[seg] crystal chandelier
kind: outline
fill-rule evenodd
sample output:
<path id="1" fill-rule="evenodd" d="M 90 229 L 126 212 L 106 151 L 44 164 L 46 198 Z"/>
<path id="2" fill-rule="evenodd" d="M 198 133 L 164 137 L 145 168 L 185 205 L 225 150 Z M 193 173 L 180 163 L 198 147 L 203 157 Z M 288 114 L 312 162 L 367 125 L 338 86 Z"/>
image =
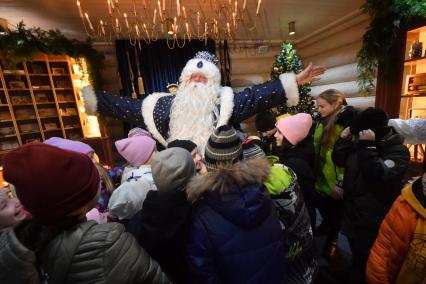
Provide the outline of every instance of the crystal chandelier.
<path id="1" fill-rule="evenodd" d="M 90 18 L 89 13 L 84 11 L 84 2 L 77 0 L 76 3 L 81 20 L 89 37 L 105 41 L 111 41 L 122 38 L 129 38 L 133 46 L 142 40 L 148 44 L 160 38 L 167 39 L 168 47 L 172 49 L 176 47 L 182 48 L 186 42 L 195 39 L 207 42 L 208 37 L 215 40 L 234 39 L 237 30 L 242 29 L 249 32 L 255 30 L 260 11 L 261 0 L 196 0 L 199 10 L 187 9 L 181 2 L 186 0 L 127 0 L 126 2 L 117 0 L 105 0 L 105 16 L 98 18 Z M 246 7 L 248 1 L 254 1 L 256 9 L 252 11 Z"/>

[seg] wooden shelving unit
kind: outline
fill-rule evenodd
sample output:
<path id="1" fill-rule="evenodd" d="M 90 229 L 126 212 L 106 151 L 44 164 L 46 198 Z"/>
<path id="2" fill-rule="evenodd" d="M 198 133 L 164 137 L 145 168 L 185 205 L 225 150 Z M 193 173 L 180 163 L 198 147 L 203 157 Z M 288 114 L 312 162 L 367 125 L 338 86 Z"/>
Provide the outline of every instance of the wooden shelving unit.
<path id="1" fill-rule="evenodd" d="M 425 49 L 426 39 L 426 26 L 407 31 L 407 39 L 405 45 L 405 57 L 403 75 L 403 81 L 401 93 L 400 113 L 399 117 L 403 119 L 417 118 L 426 116 L 426 111 L 424 111 L 426 107 L 426 54 L 422 51 L 422 57 L 410 58 L 410 50 L 414 42 L 423 42 L 423 46 Z"/>
<path id="2" fill-rule="evenodd" d="M 422 49 L 422 57 L 410 58 L 410 50 L 414 42 L 423 42 L 423 50 L 425 47 L 426 41 L 426 26 L 421 27 L 407 32 L 407 39 L 405 45 L 405 57 L 403 73 L 403 79 L 399 117 L 403 119 L 422 118 L 426 118 L 426 55 Z M 412 161 L 418 162 L 422 160 L 425 161 L 424 154 L 424 145 L 408 145 L 411 155 Z"/>
<path id="3" fill-rule="evenodd" d="M 84 139 L 80 114 L 77 103 L 78 93 L 74 87 L 73 78 L 74 74 L 71 65 L 71 58 L 64 56 L 57 56 L 39 55 L 31 62 L 24 62 L 15 70 L 5 70 L 4 66 L 0 63 L 0 152 L 2 153 L 32 141 L 43 141 L 51 137 L 61 137 L 69 139 Z"/>
<path id="4" fill-rule="evenodd" d="M 404 65 L 405 66 L 414 66 L 414 65 L 426 63 L 426 57 L 419 57 L 421 58 L 409 59 L 405 60 Z"/>

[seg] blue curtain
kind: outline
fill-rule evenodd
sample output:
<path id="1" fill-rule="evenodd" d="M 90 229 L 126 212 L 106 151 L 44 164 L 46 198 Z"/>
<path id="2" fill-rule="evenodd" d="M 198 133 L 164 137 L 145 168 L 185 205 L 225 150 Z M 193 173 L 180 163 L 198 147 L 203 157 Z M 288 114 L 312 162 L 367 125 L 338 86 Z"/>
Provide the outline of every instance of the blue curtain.
<path id="1" fill-rule="evenodd" d="M 140 71 L 144 82 L 145 94 L 150 94 L 154 92 L 167 92 L 166 86 L 171 83 L 177 83 L 181 72 L 187 61 L 193 57 L 196 52 L 206 50 L 215 53 L 215 42 L 209 39 L 206 46 L 204 41 L 194 40 L 187 42 L 183 48 L 179 48 L 169 49 L 166 40 L 159 40 L 150 44 L 146 44 L 145 42 L 141 42 L 141 51 L 138 45 L 132 46 L 129 40 L 116 40 L 116 52 L 118 63 L 120 76 L 123 88 L 122 95 L 126 96 L 130 96 L 132 91 L 129 67 L 130 63 L 134 76 L 134 89 L 138 95 L 138 88 L 137 82 L 138 72 L 138 66 L 136 60 L 138 60 Z"/>

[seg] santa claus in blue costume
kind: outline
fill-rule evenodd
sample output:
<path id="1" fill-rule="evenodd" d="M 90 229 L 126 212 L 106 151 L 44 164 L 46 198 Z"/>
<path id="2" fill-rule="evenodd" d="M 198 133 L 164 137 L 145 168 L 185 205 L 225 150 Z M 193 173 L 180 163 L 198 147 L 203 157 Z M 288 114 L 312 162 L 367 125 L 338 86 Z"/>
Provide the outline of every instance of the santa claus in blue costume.
<path id="1" fill-rule="evenodd" d="M 248 88 L 239 93 L 234 93 L 232 88 L 220 85 L 221 77 L 216 56 L 208 52 L 203 51 L 196 54 L 194 58 L 188 61 L 181 74 L 176 95 L 168 93 L 154 93 L 142 99 L 109 95 L 104 91 L 95 91 L 87 86 L 83 90 L 86 112 L 93 115 L 100 113 L 118 118 L 149 130 L 153 137 L 166 148 L 169 142 L 177 139 L 184 140 L 190 140 L 196 143 L 200 152 L 204 154 L 204 148 L 209 137 L 215 128 L 227 124 L 236 124 L 258 113 L 284 103 L 288 106 L 296 106 L 299 101 L 298 86 L 319 79 L 316 77 L 324 72 L 326 68 L 309 66 L 298 74 L 290 73 L 281 74 L 278 80 L 268 82 Z"/>

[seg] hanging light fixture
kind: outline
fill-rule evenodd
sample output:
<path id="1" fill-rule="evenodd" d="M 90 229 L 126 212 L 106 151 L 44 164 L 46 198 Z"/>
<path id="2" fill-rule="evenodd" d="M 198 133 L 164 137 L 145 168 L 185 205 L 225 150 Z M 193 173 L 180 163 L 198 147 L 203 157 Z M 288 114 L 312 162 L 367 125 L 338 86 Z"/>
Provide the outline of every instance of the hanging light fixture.
<path id="1" fill-rule="evenodd" d="M 139 41 L 144 41 L 148 44 L 160 38 L 166 39 L 170 49 L 176 46 L 181 47 L 193 38 L 207 42 L 208 37 L 215 40 L 233 39 L 239 30 L 251 31 L 256 28 L 261 15 L 264 10 L 259 7 L 265 4 L 260 0 L 255 0 L 257 5 L 246 6 L 247 0 L 210 0 L 208 4 L 200 4 L 197 10 L 182 6 L 181 0 L 161 0 L 149 1 L 143 0 L 141 6 L 134 0 L 132 6 L 122 6 L 118 0 L 103 0 L 105 5 L 103 11 L 104 15 L 98 16 L 103 7 L 97 8 L 96 15 L 90 15 L 89 11 L 84 11 L 82 0 L 76 0 L 78 13 L 88 36 L 94 39 L 111 42 L 117 39 L 129 38 L 133 46 Z"/>
<path id="2" fill-rule="evenodd" d="M 289 35 L 294 35 L 295 33 L 295 21 L 292 21 L 288 23 Z"/>
<path id="3" fill-rule="evenodd" d="M 0 18 L 0 27 L 2 31 L 0 31 L 0 35 L 6 35 L 8 30 L 8 21 L 6 19 L 2 18 Z"/>
<path id="4" fill-rule="evenodd" d="M 173 30 L 173 19 L 169 18 L 166 19 L 167 31 L 168 35 L 173 35 L 174 31 Z"/>

